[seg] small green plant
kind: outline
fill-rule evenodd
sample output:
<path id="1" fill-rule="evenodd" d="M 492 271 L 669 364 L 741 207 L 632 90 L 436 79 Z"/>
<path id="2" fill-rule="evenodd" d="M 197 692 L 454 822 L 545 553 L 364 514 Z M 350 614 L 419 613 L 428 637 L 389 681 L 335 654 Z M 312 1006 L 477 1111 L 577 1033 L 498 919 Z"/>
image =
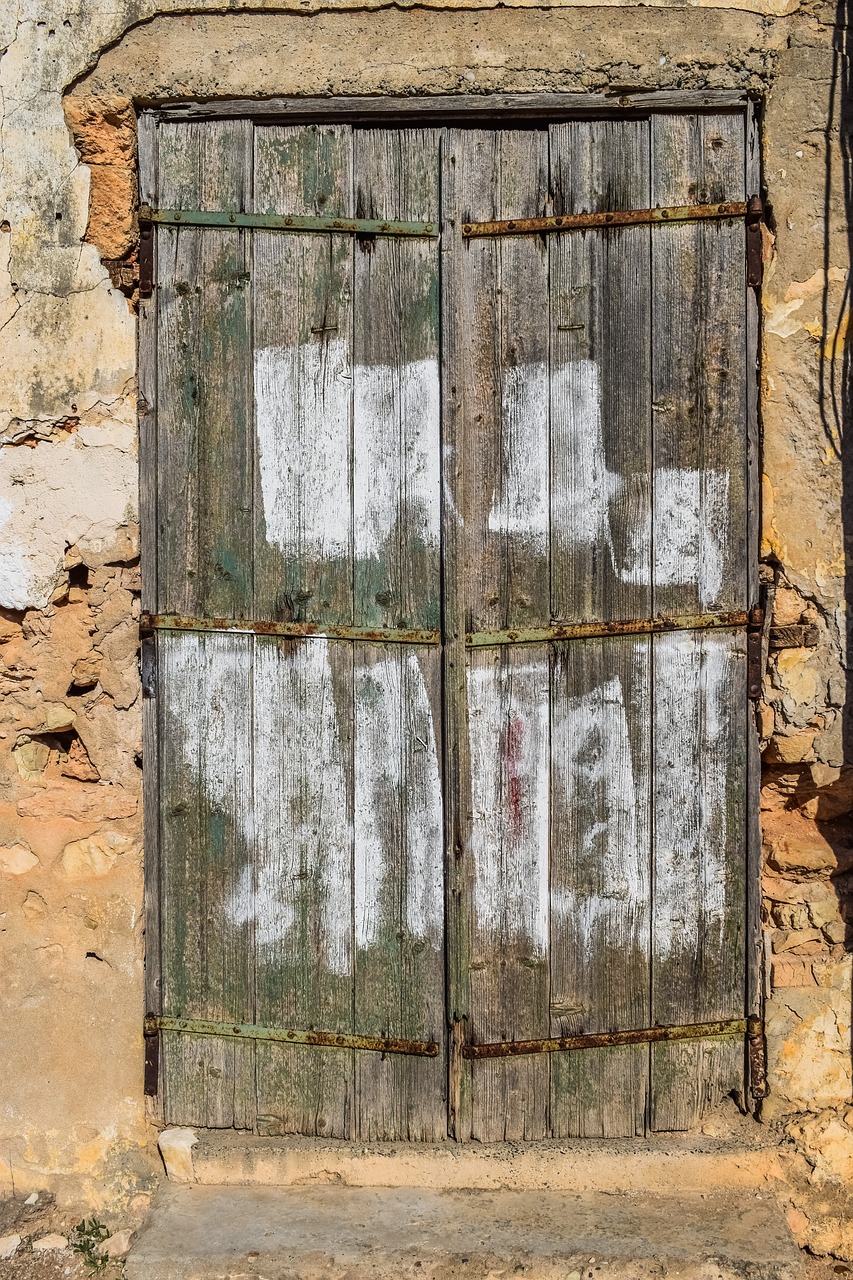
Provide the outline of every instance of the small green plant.
<path id="1" fill-rule="evenodd" d="M 84 1219 L 73 1227 L 70 1236 L 70 1244 L 72 1249 L 81 1255 L 91 1271 L 96 1272 L 102 1270 L 108 1265 L 109 1259 L 97 1252 L 97 1247 L 110 1236 L 110 1229 L 94 1217 L 88 1220 Z"/>

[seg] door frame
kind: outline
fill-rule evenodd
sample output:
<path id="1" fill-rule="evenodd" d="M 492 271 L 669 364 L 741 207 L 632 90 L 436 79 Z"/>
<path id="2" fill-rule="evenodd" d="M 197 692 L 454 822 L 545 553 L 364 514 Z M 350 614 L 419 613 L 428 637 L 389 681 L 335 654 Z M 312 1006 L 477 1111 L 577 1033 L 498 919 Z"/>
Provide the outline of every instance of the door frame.
<path id="1" fill-rule="evenodd" d="M 663 90 L 628 94 L 543 93 L 368 97 L 348 96 L 178 101 L 155 106 L 138 104 L 138 158 L 139 204 L 156 206 L 156 126 L 161 122 L 244 119 L 265 123 L 337 123 L 399 127 L 547 125 L 561 120 L 641 117 L 653 113 L 730 112 L 744 116 L 747 192 L 763 192 L 760 126 L 763 102 L 756 96 L 733 90 Z M 141 666 L 143 701 L 144 1016 L 161 1013 L 160 896 L 158 741 L 153 637 L 141 633 Z M 140 538 L 143 612 L 154 612 L 157 556 L 157 352 L 153 305 L 140 297 L 137 334 Z M 746 781 L 745 1008 L 747 1016 L 764 1019 L 764 959 L 761 932 L 761 847 L 760 810 L 761 762 L 755 716 L 747 716 L 748 732 Z M 744 355 L 747 395 L 746 484 L 748 609 L 760 606 L 759 555 L 761 519 L 761 416 L 760 393 L 761 316 L 760 287 L 746 287 L 746 341 Z M 158 1034 L 145 1034 L 145 1094 L 155 1121 L 162 1117 Z M 745 1078 L 752 1087 L 753 1107 L 763 1094 L 763 1035 L 756 1063 L 753 1059 L 754 1044 L 745 1047 Z M 453 1073 L 453 1029 L 448 1027 L 448 1074 Z M 743 1105 L 750 1106 L 749 1087 Z M 766 653 L 762 648 L 762 676 Z"/>

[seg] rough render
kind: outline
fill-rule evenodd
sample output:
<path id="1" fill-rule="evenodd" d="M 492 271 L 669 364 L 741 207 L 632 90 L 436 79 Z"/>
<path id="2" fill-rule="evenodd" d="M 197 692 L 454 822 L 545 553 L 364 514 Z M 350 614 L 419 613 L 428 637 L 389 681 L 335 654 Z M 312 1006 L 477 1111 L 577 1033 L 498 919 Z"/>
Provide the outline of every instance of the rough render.
<path id="1" fill-rule="evenodd" d="M 134 318 L 135 104 L 192 97 L 343 93 L 740 88 L 766 99 L 762 143 L 774 234 L 763 297 L 764 574 L 776 586 L 776 624 L 809 626 L 809 645 L 772 651 L 759 715 L 764 749 L 765 922 L 771 1091 L 764 1118 L 784 1117 L 791 1152 L 791 1224 L 814 1249 L 853 1258 L 842 1185 L 853 1166 L 850 1041 L 853 772 L 844 733 L 846 592 L 840 423 L 829 404 L 846 338 L 844 295 L 849 263 L 833 67 L 834 9 L 822 3 L 764 0 L 679 7 L 502 6 L 435 0 L 419 8 L 263 1 L 227 7 L 162 0 L 50 0 L 14 0 L 0 9 L 0 576 L 0 896 L 6 1030 L 0 1040 L 0 1176 L 20 1189 L 50 1181 L 69 1198 L 145 1200 L 155 1169 L 141 1088 L 142 914 L 140 703 L 137 663 L 138 562 Z"/>

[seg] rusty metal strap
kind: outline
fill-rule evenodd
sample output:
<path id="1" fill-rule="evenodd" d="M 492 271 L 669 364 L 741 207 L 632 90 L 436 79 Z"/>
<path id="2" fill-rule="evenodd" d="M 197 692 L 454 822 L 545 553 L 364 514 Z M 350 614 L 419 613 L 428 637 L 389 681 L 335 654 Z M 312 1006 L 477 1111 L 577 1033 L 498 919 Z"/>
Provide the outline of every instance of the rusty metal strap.
<path id="1" fill-rule="evenodd" d="M 752 615 L 744 610 L 724 613 L 578 623 L 560 622 L 541 628 L 515 628 L 510 630 L 471 633 L 466 636 L 466 647 L 473 648 L 507 645 L 547 643 L 557 641 L 615 636 L 652 634 L 676 631 L 735 628 L 749 627 Z"/>
<path id="2" fill-rule="evenodd" d="M 302 623 L 220 618 L 204 618 L 180 615 L 144 613 L 140 620 L 140 629 L 143 635 L 159 630 L 236 634 L 251 634 L 309 639 L 330 639 L 359 641 L 367 643 L 438 645 L 442 637 L 437 630 L 416 629 L 408 630 Z"/>
<path id="3" fill-rule="evenodd" d="M 576 214 L 463 223 L 462 238 L 486 237 L 608 228 L 621 228 L 642 225 L 661 225 L 745 217 L 748 211 L 748 203 L 741 201 L 726 202 Z"/>
<path id="4" fill-rule="evenodd" d="M 139 211 L 140 224 L 154 224 L 177 227 L 184 226 L 215 229 L 248 229 L 286 232 L 355 234 L 418 238 L 438 238 L 438 224 L 431 222 L 293 215 L 248 213 L 233 211 L 210 211 L 179 209 L 154 209 L 143 205 Z"/>
<path id="5" fill-rule="evenodd" d="M 735 1019 L 680 1026 L 658 1026 L 650 1028 L 588 1034 L 548 1039 L 477 1044 L 465 1044 L 462 1048 L 462 1057 L 469 1059 L 499 1058 L 653 1043 L 746 1036 L 751 1030 L 752 1019 Z"/>
<path id="6" fill-rule="evenodd" d="M 147 1015 L 144 1022 L 145 1037 L 155 1036 L 159 1031 L 257 1041 L 285 1043 L 328 1048 L 353 1049 L 391 1054 L 433 1057 L 438 1056 L 440 1047 L 437 1042 L 410 1040 L 397 1038 L 322 1031 L 258 1026 L 254 1024 L 238 1024 L 196 1019 L 185 1019 L 153 1015 Z"/>

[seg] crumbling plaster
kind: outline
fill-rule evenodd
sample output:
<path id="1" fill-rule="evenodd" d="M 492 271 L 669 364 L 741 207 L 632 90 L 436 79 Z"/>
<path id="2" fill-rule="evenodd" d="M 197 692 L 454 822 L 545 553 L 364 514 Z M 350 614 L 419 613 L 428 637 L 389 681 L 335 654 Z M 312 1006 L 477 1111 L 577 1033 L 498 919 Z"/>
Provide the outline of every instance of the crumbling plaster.
<path id="1" fill-rule="evenodd" d="M 222 6 L 151 0 L 13 0 L 0 10 L 0 691 L 0 943 L 8 1033 L 0 1039 L 0 1152 L 0 1176 L 21 1188 L 53 1181 L 60 1193 L 98 1201 L 147 1196 L 154 1170 L 141 1086 L 142 938 L 140 703 L 137 669 L 138 566 L 133 285 L 133 104 L 196 97 L 296 94 L 735 88 L 751 90 L 766 101 L 761 140 L 775 239 L 765 281 L 761 404 L 764 432 L 763 550 L 767 576 L 777 578 L 777 623 L 816 627 L 817 645 L 773 652 L 760 717 L 765 754 L 766 930 L 771 1095 L 765 1117 L 821 1110 L 820 1125 L 789 1132 L 788 1141 L 819 1148 L 851 1094 L 848 890 L 853 792 L 843 738 L 845 591 L 839 423 L 820 420 L 819 379 L 832 379 L 829 357 L 847 333 L 838 315 L 849 265 L 838 134 L 827 126 L 833 71 L 834 8 L 821 2 L 766 0 L 684 6 L 504 5 L 433 0 L 418 7 L 264 0 Z M 826 1243 L 833 1230 L 811 1219 L 801 1200 L 799 1235 Z M 824 205 L 827 153 L 831 162 L 828 208 Z"/>

